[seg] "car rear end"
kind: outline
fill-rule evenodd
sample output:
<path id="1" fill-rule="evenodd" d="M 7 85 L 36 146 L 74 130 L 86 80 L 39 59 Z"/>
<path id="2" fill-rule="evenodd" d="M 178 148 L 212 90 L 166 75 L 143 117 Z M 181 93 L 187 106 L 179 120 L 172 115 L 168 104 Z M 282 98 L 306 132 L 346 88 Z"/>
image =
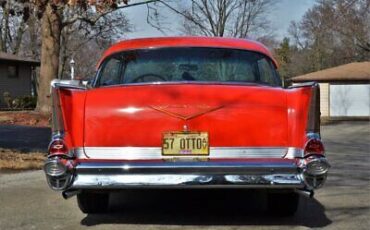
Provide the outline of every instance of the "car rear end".
<path id="1" fill-rule="evenodd" d="M 294 191 L 301 190 L 310 192 L 324 184 L 329 167 L 320 135 L 319 89 L 317 84 L 307 84 L 284 89 L 276 85 L 271 86 L 260 84 L 237 82 L 196 81 L 196 71 L 202 68 L 189 63 L 185 64 L 180 63 L 176 71 L 182 71 L 181 77 L 186 81 L 163 81 L 164 77 L 158 74 L 143 74 L 133 79 L 133 84 L 111 84 L 112 79 L 100 82 L 101 86 L 88 89 L 75 84 L 56 81 L 51 85 L 54 105 L 53 118 L 53 136 L 49 148 L 49 156 L 44 168 L 49 185 L 52 189 L 63 192 L 65 198 L 77 194 L 81 210 L 88 213 L 106 211 L 110 191 L 132 188 L 136 189 L 149 188 L 183 189 L 188 188 L 238 188 L 261 189 L 271 191 L 269 198 L 269 208 L 292 214 L 297 209 L 298 197 Z M 216 56 L 222 51 L 218 50 L 211 54 Z M 197 55 L 204 55 L 197 50 Z M 163 56 L 169 55 L 164 51 Z"/>

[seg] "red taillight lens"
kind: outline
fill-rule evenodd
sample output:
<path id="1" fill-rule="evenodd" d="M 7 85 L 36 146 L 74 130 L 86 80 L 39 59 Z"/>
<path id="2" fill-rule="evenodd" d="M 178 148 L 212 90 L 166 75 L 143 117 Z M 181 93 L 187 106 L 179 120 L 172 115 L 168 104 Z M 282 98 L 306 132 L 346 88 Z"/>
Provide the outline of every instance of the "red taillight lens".
<path id="1" fill-rule="evenodd" d="M 50 144 L 49 151 L 49 155 L 64 155 L 68 153 L 68 149 L 63 140 L 55 140 Z"/>
<path id="2" fill-rule="evenodd" d="M 305 150 L 305 156 L 313 155 L 317 154 L 320 155 L 324 155 L 325 150 L 323 145 L 321 141 L 318 139 L 311 139 L 306 143 Z"/>

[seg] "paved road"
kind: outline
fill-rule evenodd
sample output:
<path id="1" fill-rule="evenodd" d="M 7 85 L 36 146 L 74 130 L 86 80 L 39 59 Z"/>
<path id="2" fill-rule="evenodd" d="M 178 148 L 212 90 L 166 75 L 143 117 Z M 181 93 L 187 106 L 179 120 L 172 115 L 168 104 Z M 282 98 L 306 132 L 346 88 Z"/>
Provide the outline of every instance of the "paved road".
<path id="1" fill-rule="evenodd" d="M 128 192 L 124 194 L 115 194 L 111 201 L 112 213 L 108 215 L 84 215 L 78 210 L 75 197 L 66 201 L 57 193 L 49 191 L 41 171 L 6 175 L 0 175 L 0 229 L 84 229 L 88 227 L 92 229 L 188 229 L 285 229 L 289 228 L 296 229 L 322 228 L 327 229 L 370 229 L 370 223 L 370 123 L 362 122 L 347 122 L 323 127 L 323 138 L 327 148 L 328 157 L 332 164 L 332 168 L 326 186 L 317 192 L 314 200 L 301 195 L 300 208 L 294 217 L 288 218 L 280 218 L 267 216 L 264 211 L 264 199 L 258 195 L 245 191 L 211 191 L 205 190 L 189 191 L 159 191 Z"/>

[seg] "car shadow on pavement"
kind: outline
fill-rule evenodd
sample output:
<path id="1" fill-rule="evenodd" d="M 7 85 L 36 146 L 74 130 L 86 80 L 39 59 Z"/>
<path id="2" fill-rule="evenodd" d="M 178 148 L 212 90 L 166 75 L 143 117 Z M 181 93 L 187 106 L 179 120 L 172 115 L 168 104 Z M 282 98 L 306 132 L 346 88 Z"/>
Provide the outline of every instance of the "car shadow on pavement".
<path id="1" fill-rule="evenodd" d="M 24 152 L 38 151 L 45 152 L 47 151 L 48 145 L 50 140 L 51 132 L 50 128 L 44 127 L 37 127 L 14 125 L 0 125 L 0 148 L 15 149 Z"/>
<path id="2" fill-rule="evenodd" d="M 266 209 L 266 201 L 264 193 L 247 190 L 153 190 L 143 191 L 127 191 L 113 194 L 110 201 L 110 213 L 101 215 L 94 214 L 90 214 L 81 220 L 81 224 L 87 226 L 91 226 L 103 224 L 133 224 L 156 225 L 214 225 L 218 226 L 225 225 L 235 226 L 254 225 L 278 225 L 303 226 L 311 228 L 322 227 L 327 226 L 333 222 L 325 215 L 325 209 L 317 200 L 302 194 L 300 196 L 300 204 L 297 213 L 291 217 L 281 217 L 269 215 Z"/>

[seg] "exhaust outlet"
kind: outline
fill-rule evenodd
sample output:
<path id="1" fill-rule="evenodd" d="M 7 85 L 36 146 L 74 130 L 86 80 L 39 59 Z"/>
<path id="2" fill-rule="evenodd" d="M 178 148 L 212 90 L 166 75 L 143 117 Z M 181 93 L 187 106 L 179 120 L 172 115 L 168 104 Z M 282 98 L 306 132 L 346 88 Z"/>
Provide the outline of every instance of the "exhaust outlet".
<path id="1" fill-rule="evenodd" d="M 65 190 L 67 191 L 63 191 L 62 194 L 62 195 L 64 199 L 68 199 L 72 197 L 81 193 L 81 190 Z"/>

